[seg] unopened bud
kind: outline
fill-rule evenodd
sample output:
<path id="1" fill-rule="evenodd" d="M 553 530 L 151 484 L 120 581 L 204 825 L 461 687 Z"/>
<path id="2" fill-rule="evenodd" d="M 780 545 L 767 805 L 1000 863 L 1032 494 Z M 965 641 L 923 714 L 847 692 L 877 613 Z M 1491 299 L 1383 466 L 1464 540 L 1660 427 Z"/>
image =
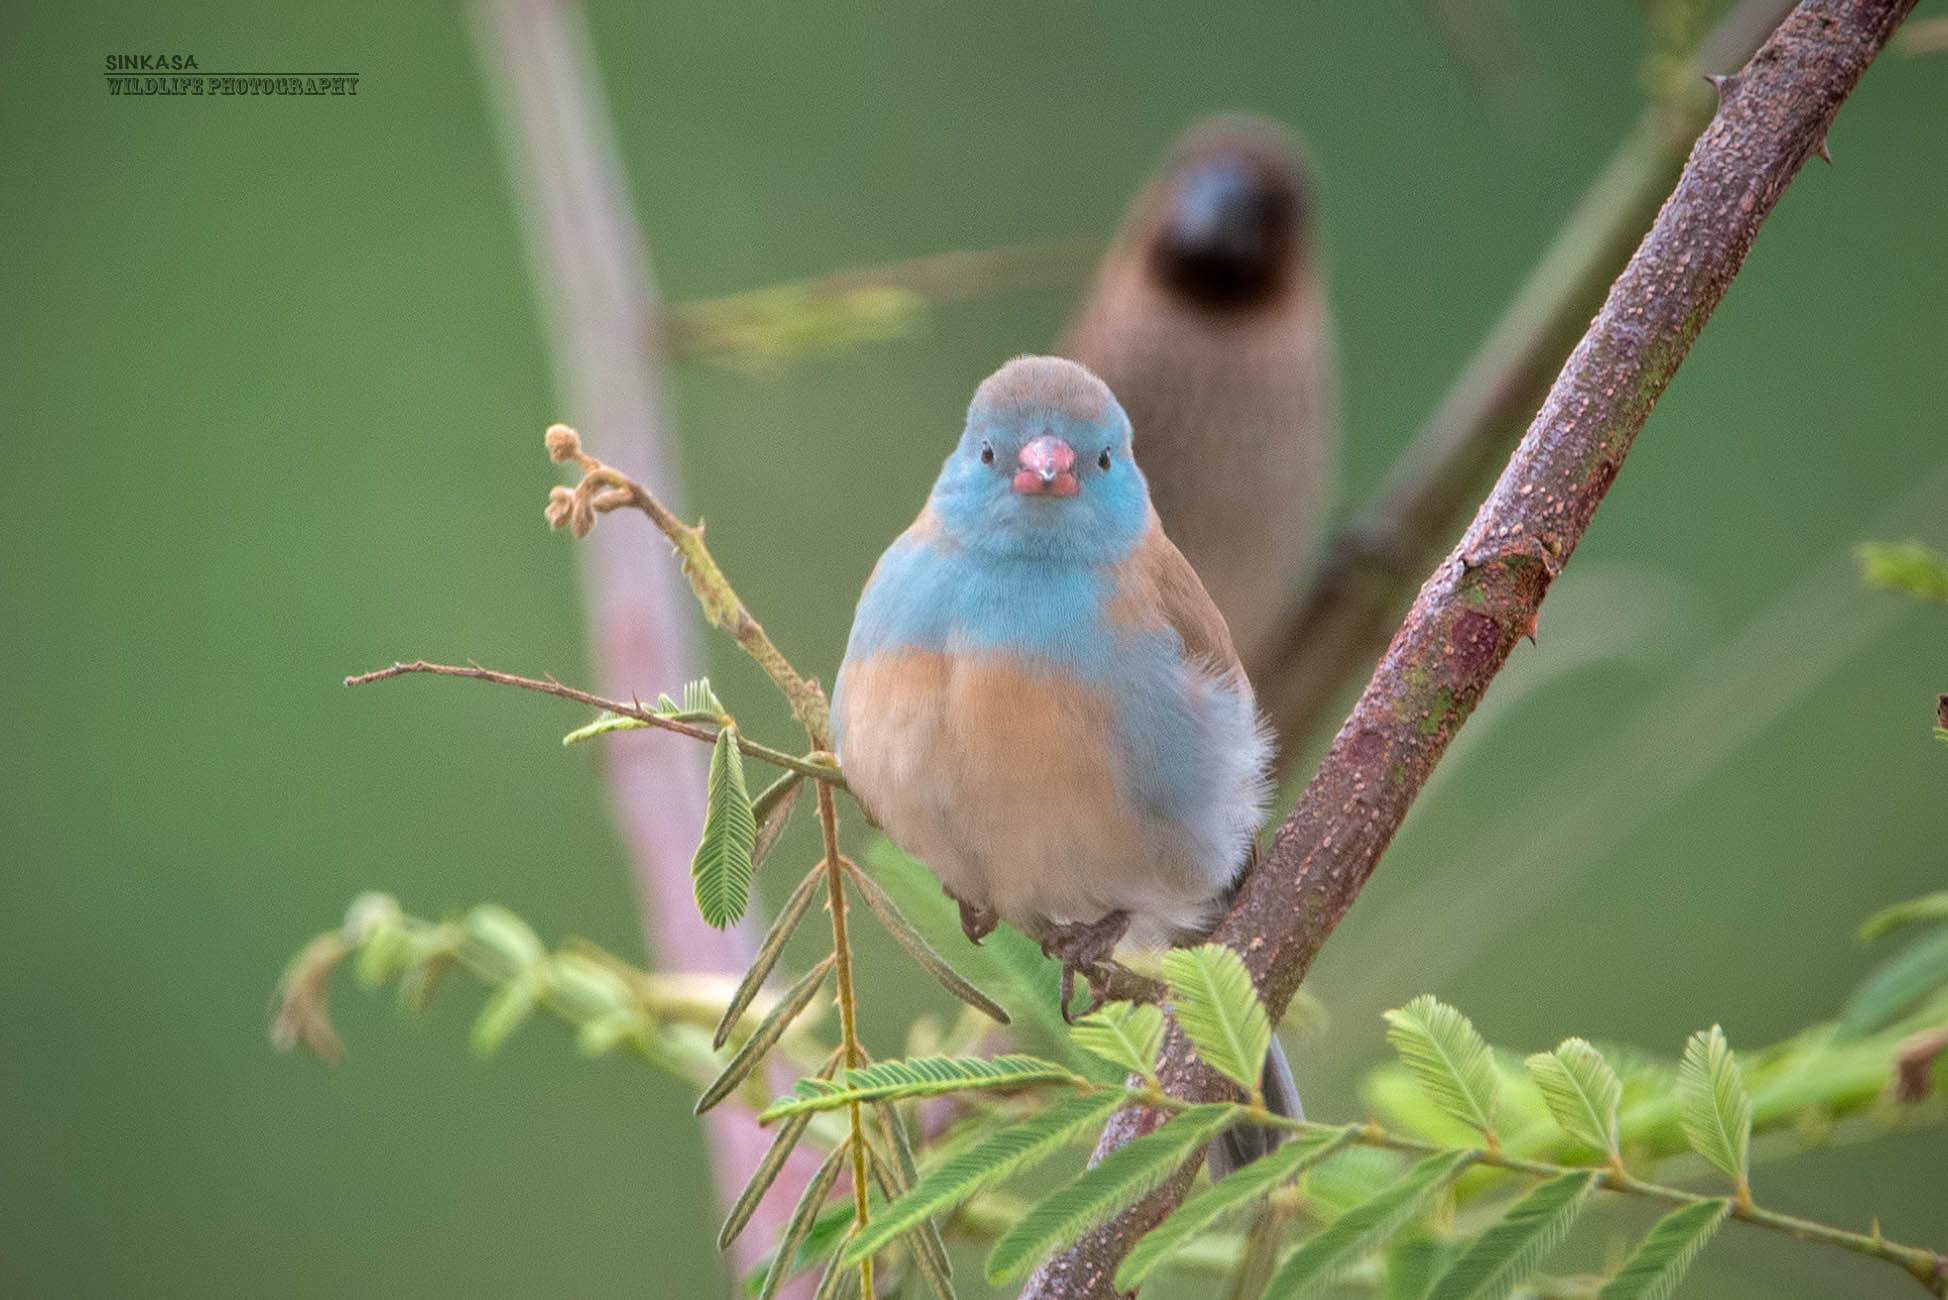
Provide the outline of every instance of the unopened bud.
<path id="1" fill-rule="evenodd" d="M 564 424 L 556 424 L 549 427 L 545 434 L 545 442 L 549 456 L 556 462 L 565 462 L 580 456 L 582 450 L 578 434 L 573 428 Z"/>
<path id="2" fill-rule="evenodd" d="M 544 510 L 544 514 L 551 528 L 558 529 L 568 521 L 572 506 L 574 491 L 568 487 L 557 485 L 551 489 L 548 503 Z"/>
<path id="3" fill-rule="evenodd" d="M 576 491 L 572 496 L 569 513 L 568 525 L 571 532 L 577 539 L 587 537 L 594 527 L 595 515 L 591 494 Z"/>

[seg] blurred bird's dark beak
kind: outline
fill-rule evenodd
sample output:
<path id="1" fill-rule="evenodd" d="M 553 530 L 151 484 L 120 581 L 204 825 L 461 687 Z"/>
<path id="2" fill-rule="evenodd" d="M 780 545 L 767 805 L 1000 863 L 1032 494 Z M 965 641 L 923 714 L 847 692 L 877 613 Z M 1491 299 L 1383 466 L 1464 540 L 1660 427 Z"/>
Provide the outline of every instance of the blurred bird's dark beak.
<path id="1" fill-rule="evenodd" d="M 1163 279 L 1185 296 L 1212 306 L 1245 305 L 1275 292 L 1284 276 L 1286 257 L 1296 236 L 1298 197 L 1288 182 L 1268 175 L 1242 157 L 1217 157 L 1187 165 L 1174 177 L 1171 195 L 1152 248 L 1154 266 Z"/>
<path id="2" fill-rule="evenodd" d="M 1046 434 L 1034 439 L 1021 448 L 1018 457 L 1018 469 L 1012 479 L 1013 490 L 1024 495 L 1043 495 L 1061 497 L 1074 497 L 1080 488 L 1073 470 L 1074 452 L 1070 445 L 1059 437 Z"/>

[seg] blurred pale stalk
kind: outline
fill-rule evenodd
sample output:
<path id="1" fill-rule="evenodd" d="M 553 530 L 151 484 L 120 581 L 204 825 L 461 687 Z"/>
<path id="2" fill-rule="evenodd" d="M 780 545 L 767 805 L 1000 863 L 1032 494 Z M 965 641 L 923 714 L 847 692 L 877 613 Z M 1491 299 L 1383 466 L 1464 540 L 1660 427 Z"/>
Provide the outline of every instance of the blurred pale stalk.
<path id="1" fill-rule="evenodd" d="M 608 461 L 676 505 L 680 497 L 661 402 L 654 280 L 607 116 L 581 9 L 555 0 L 479 0 L 467 10 L 477 57 L 494 102 L 548 333 L 561 415 L 600 435 Z M 756 948 L 749 924 L 721 933 L 705 924 L 692 902 L 688 863 L 702 827 L 707 750 L 683 738 L 644 731 L 605 738 L 603 753 L 612 810 L 630 855 L 654 963 L 670 972 L 736 972 L 747 965 Z M 617 698 L 651 696 L 702 674 L 694 609 L 663 549 L 637 529 L 600 530 L 580 547 L 594 672 L 600 690 Z M 728 1208 L 770 1144 L 747 1109 L 727 1103 L 702 1120 L 720 1206 Z M 805 1174 L 788 1169 L 734 1252 L 739 1271 L 748 1271 L 772 1239 Z M 529 425 L 515 421 L 524 440 Z"/>

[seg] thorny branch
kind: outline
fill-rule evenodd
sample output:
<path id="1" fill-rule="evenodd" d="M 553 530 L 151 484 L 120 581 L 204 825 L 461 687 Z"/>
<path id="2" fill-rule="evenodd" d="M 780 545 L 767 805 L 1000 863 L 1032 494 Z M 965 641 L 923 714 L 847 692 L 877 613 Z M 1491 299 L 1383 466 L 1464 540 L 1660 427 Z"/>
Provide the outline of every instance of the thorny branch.
<path id="1" fill-rule="evenodd" d="M 1804 160 L 1820 151 L 1837 109 L 1910 9 L 1914 0 L 1805 0 L 1739 72 L 1720 81 L 1718 114 L 1693 149 L 1675 188 L 1557 379 L 1518 448 L 1460 541 L 1429 578 L 1317 772 L 1241 889 L 1214 937 L 1241 953 L 1275 1021 L 1282 1015 L 1316 953 L 1349 908 L 1443 752 L 1519 639 L 1533 632 L 1540 601 L 1579 541 L 1652 407 L 1732 280 L 1763 221 Z M 1053 1259 L 1033 1276 L 1023 1294 L 1043 1299 L 1111 1296 L 1114 1268 L 1133 1243 L 1182 1199 L 1200 1156 L 1160 1188 Z M 1160 1074 L 1168 1092 L 1195 1100 L 1230 1096 L 1231 1085 L 1195 1058 L 1184 1036 L 1173 1027 L 1165 1043 Z M 1159 1124 L 1161 1112 L 1133 1107 L 1114 1116 L 1097 1148 L 1098 1157 Z"/>

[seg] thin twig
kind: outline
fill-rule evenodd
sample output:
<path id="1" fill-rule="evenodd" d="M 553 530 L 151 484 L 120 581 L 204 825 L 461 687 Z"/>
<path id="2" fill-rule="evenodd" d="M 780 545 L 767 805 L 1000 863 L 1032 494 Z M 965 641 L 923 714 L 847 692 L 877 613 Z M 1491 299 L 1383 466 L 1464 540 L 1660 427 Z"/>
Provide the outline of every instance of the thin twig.
<path id="1" fill-rule="evenodd" d="M 641 708 L 639 704 L 613 700 L 549 679 L 534 679 L 471 665 L 447 665 L 418 660 L 346 677 L 343 685 L 358 686 L 413 674 L 429 674 L 464 678 L 520 688 L 574 701 L 622 716 L 644 725 L 665 730 L 708 743 L 716 740 L 717 728 L 666 717 Z M 735 744 L 744 755 L 845 788 L 843 775 L 838 766 L 791 754 L 751 740 L 738 730 Z"/>
<path id="2" fill-rule="evenodd" d="M 669 305 L 658 317 L 658 330 L 665 355 L 677 361 L 722 356 L 750 364 L 771 364 L 811 350 L 909 332 L 919 312 L 932 305 L 1021 290 L 1040 289 L 1084 279 L 1100 252 L 1099 240 L 1067 240 L 943 252 L 890 263 L 845 269 L 825 275 Z"/>
<path id="3" fill-rule="evenodd" d="M 547 430 L 546 441 L 551 457 L 559 462 L 574 461 L 584 473 L 574 490 L 559 486 L 551 493 L 546 515 L 552 527 L 568 526 L 577 537 L 586 537 L 593 527 L 595 515 L 625 508 L 639 509 L 672 544 L 696 598 L 709 622 L 730 634 L 780 690 L 816 749 L 830 750 L 829 707 L 819 684 L 797 672 L 737 595 L 705 545 L 703 524 L 689 525 L 679 518 L 639 481 L 583 452 L 577 431 L 559 423 Z"/>
<path id="4" fill-rule="evenodd" d="M 1913 4 L 1914 0 L 1805 0 L 1740 72 L 1721 83 L 1719 112 L 1693 149 L 1675 189 L 1554 384 L 1523 440 L 1462 538 L 1428 580 L 1314 777 L 1241 888 L 1214 937 L 1240 953 L 1275 1022 L 1284 1012 L 1312 960 L 1357 896 L 1442 754 L 1518 641 L 1533 631 L 1541 599 L 1583 535 L 1644 421 L 1736 273 L 1767 214 L 1806 158 L 1817 152 L 1836 111 Z M 1133 1242 L 1182 1199 L 1201 1154 L 1152 1194 L 1067 1249 L 1034 1275 L 1023 1295 L 1039 1297 L 1109 1296 L 1116 1267 Z M 1230 1095 L 1234 1085 L 1197 1060 L 1185 1036 L 1174 1026 L 1166 1037 L 1159 1074 L 1171 1094 L 1202 1100 Z M 1138 1109 L 1113 1117 L 1097 1147 L 1099 1156 L 1157 1125 L 1159 1112 Z"/>

